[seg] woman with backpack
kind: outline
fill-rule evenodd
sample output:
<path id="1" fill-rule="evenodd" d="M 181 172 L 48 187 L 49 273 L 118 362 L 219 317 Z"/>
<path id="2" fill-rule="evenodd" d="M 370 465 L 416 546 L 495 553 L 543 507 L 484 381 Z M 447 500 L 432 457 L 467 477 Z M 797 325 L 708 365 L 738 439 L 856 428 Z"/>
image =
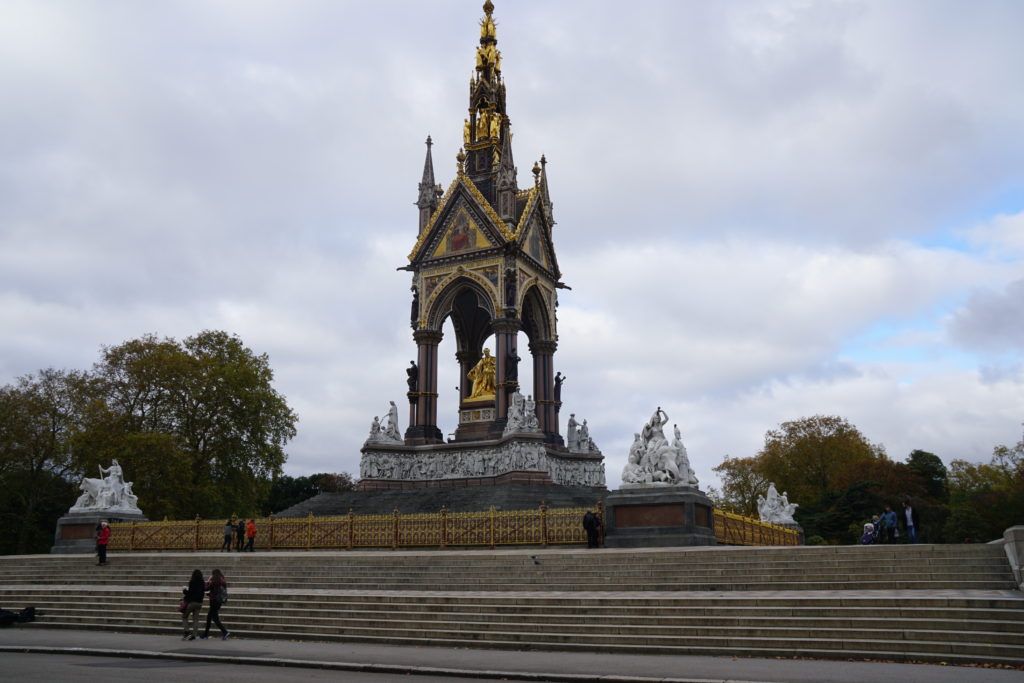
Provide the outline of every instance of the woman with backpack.
<path id="1" fill-rule="evenodd" d="M 220 569 L 214 569 L 210 580 L 205 584 L 205 588 L 209 595 L 210 603 L 206 621 L 205 632 L 201 638 L 206 640 L 209 636 L 211 621 L 216 624 L 221 631 L 223 640 L 227 640 L 230 634 L 220 621 L 219 614 L 220 607 L 227 601 L 228 592 L 226 579 Z"/>

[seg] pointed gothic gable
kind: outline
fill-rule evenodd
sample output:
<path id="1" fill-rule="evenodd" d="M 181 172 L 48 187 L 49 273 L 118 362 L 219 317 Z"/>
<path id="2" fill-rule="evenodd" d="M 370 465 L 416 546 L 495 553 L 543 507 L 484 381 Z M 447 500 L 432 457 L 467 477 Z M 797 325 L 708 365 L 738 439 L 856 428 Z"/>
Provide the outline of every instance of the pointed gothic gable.
<path id="1" fill-rule="evenodd" d="M 543 218 L 538 199 L 539 194 L 534 187 L 528 200 L 517 228 L 517 240 L 522 251 L 539 265 L 558 277 L 559 273 L 550 232 Z"/>
<path id="2" fill-rule="evenodd" d="M 410 261 L 416 263 L 500 246 L 514 237 L 469 179 L 460 174 L 454 181 L 421 235 L 409 257 Z"/>
<path id="3" fill-rule="evenodd" d="M 494 246 L 481 230 L 471 216 L 465 205 L 460 205 L 453 213 L 439 239 L 433 241 L 434 248 L 429 258 L 440 258 L 445 256 L 468 252 Z"/>

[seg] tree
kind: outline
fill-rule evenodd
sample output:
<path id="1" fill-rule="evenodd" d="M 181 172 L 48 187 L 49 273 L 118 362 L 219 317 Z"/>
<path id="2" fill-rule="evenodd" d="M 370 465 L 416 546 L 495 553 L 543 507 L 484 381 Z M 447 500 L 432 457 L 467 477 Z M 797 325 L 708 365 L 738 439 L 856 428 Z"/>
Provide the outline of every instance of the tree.
<path id="1" fill-rule="evenodd" d="M 789 499 L 803 505 L 820 500 L 829 493 L 841 490 L 862 479 L 861 471 L 864 466 L 886 458 L 883 447 L 869 443 L 857 428 L 841 417 L 818 415 L 780 424 L 780 429 L 768 431 L 765 436 L 765 443 L 758 455 L 758 467 L 765 477 L 779 488 L 788 491 Z"/>
<path id="2" fill-rule="evenodd" d="M 716 506 L 737 514 L 758 518 L 757 498 L 766 494 L 769 483 L 765 476 L 758 469 L 759 461 L 755 458 L 731 458 L 727 455 L 724 461 L 713 469 L 719 476 L 722 483 L 722 491 L 714 496 Z"/>
<path id="3" fill-rule="evenodd" d="M 83 380 L 79 374 L 50 370 L 43 370 L 38 376 L 19 377 L 16 384 L 0 388 L 0 486 L 5 494 L 0 504 L 0 518 L 7 532 L 0 543 L 0 552 L 11 553 L 46 552 L 52 544 L 55 522 L 74 499 L 74 488 L 68 479 L 73 471 L 70 443 L 76 427 L 79 408 L 75 388 Z"/>
<path id="4" fill-rule="evenodd" d="M 105 349 L 91 376 L 88 418 L 76 442 L 79 466 L 85 471 L 116 456 L 136 483 L 135 490 L 147 515 L 186 518 L 199 514 L 204 517 L 221 517 L 233 514 L 255 514 L 286 458 L 284 445 L 295 436 L 297 417 L 271 385 L 273 377 L 266 354 L 257 355 L 243 345 L 239 338 L 222 331 L 205 331 L 180 343 L 170 338 L 160 339 L 150 335 Z"/>
<path id="5" fill-rule="evenodd" d="M 286 475 L 281 475 L 274 480 L 267 497 L 261 505 L 264 514 L 276 514 L 321 493 L 332 493 L 350 490 L 355 486 L 352 476 L 347 473 L 322 473 L 307 476 L 293 477 Z"/>
<path id="6" fill-rule="evenodd" d="M 1002 445 L 994 447 L 992 460 L 986 464 L 971 463 L 963 460 L 955 460 L 951 463 L 948 479 L 951 514 L 945 528 L 948 540 L 960 540 L 967 538 L 990 540 L 1000 537 L 1005 529 L 1013 525 L 1024 524 L 1024 439 L 1012 447 Z"/>
<path id="7" fill-rule="evenodd" d="M 947 483 L 948 473 L 945 466 L 939 457 L 934 454 L 916 449 L 908 455 L 907 464 L 912 471 L 918 474 L 924 486 L 927 497 L 933 502 L 944 503 L 948 501 L 949 495 Z"/>

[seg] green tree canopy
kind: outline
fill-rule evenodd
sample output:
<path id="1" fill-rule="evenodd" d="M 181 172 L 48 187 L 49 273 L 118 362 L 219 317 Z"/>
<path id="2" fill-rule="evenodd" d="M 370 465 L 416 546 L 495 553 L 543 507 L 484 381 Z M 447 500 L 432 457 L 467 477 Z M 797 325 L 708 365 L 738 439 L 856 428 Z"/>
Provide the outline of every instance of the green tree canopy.
<path id="1" fill-rule="evenodd" d="M 863 468 L 886 457 L 882 447 L 870 443 L 857 428 L 841 417 L 818 415 L 780 424 L 780 428 L 766 432 L 764 445 L 758 455 L 758 467 L 768 481 L 774 482 L 780 490 L 787 490 L 791 501 L 817 502 L 831 492 L 838 491 L 863 478 L 862 473 Z"/>
<path id="2" fill-rule="evenodd" d="M 52 544 L 55 522 L 74 500 L 74 488 L 68 478 L 74 470 L 70 444 L 78 423 L 80 412 L 76 389 L 84 381 L 81 374 L 51 370 L 43 370 L 38 376 L 26 376 L 18 379 L 16 384 L 0 387 L 0 488 L 5 494 L 0 502 L 0 517 L 7 532 L 0 541 L 0 553 L 46 552 Z"/>
<path id="3" fill-rule="evenodd" d="M 948 474 L 947 469 L 941 459 L 936 455 L 916 448 L 907 458 L 907 464 L 911 470 L 918 474 L 925 488 L 925 494 L 932 502 L 944 503 L 948 501 L 949 494 L 947 483 Z"/>
<path id="4" fill-rule="evenodd" d="M 1011 526 L 1024 524 L 1024 439 L 1012 447 L 1002 445 L 995 447 L 990 462 L 985 464 L 972 463 L 962 460 L 955 460 L 951 463 L 948 479 L 951 514 L 946 526 L 946 538 L 951 541 L 969 538 L 987 541 L 1000 537 L 1005 529 Z"/>
<path id="5" fill-rule="evenodd" d="M 354 486 L 354 481 L 351 475 L 347 473 L 322 473 L 306 476 L 294 477 L 287 475 L 281 475 L 274 480 L 266 500 L 262 503 L 261 508 L 265 514 L 275 514 L 304 501 L 320 493 L 330 493 L 351 490 Z"/>
<path id="6" fill-rule="evenodd" d="M 757 499 L 767 493 L 769 482 L 759 468 L 758 458 L 731 458 L 727 455 L 723 462 L 712 469 L 718 474 L 722 484 L 722 491 L 719 493 L 713 490 L 709 494 L 715 502 L 716 506 L 733 513 L 758 518 Z"/>
<path id="7" fill-rule="evenodd" d="M 185 518 L 194 516 L 213 517 L 255 513 L 285 461 L 284 445 L 295 436 L 297 417 L 271 383 L 274 377 L 266 354 L 255 354 L 237 337 L 221 331 L 205 331 L 182 342 L 148 336 L 105 349 L 89 378 L 86 418 L 74 443 L 79 468 L 89 471 L 116 456 L 135 483 L 135 491 L 147 515 Z"/>

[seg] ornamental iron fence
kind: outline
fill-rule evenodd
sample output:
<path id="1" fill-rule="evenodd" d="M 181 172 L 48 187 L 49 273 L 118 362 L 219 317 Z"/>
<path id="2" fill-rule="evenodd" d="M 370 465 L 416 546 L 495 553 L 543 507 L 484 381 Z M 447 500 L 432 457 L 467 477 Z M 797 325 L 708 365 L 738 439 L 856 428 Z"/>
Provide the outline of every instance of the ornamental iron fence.
<path id="1" fill-rule="evenodd" d="M 437 513 L 402 514 L 397 509 L 389 514 L 328 516 L 324 517 L 287 518 L 267 517 L 254 520 L 257 531 L 254 546 L 258 550 L 303 549 L 494 547 L 516 545 L 577 545 L 586 543 L 586 533 L 582 526 L 582 518 L 588 508 L 550 508 L 543 504 L 538 509 L 498 511 L 451 512 L 444 508 Z M 204 519 L 113 523 L 109 550 L 213 550 L 222 547 L 224 522 Z M 799 538 L 796 531 L 715 509 L 714 526 L 718 543 L 728 545 L 798 545 Z M 603 517 L 603 502 L 593 508 Z M 239 521 L 232 517 L 233 526 Z"/>

